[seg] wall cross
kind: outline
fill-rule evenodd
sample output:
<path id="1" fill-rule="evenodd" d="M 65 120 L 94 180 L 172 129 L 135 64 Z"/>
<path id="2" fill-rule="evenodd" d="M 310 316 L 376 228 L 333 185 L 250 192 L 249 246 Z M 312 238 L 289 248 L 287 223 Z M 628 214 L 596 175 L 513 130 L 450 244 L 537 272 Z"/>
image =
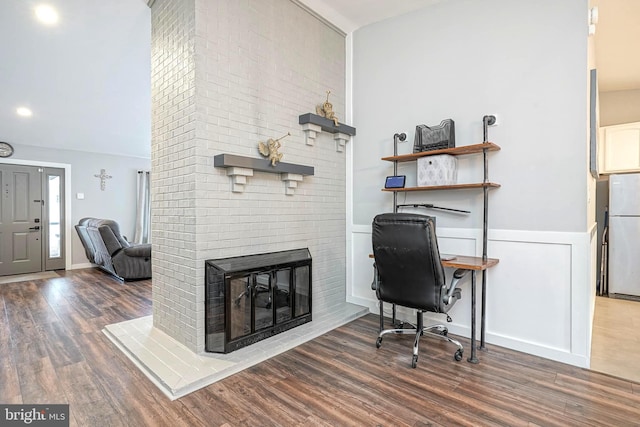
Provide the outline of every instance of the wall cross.
<path id="1" fill-rule="evenodd" d="M 106 186 L 106 179 L 110 179 L 113 177 L 111 176 L 106 174 L 106 170 L 105 169 L 101 169 L 99 174 L 95 174 L 94 176 L 100 179 L 100 187 L 101 191 L 104 191 Z"/>

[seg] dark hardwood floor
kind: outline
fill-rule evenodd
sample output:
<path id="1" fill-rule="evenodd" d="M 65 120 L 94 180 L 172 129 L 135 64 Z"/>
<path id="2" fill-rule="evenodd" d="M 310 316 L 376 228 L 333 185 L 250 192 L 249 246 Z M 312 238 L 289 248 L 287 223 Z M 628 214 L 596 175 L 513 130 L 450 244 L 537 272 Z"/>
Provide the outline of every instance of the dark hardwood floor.
<path id="1" fill-rule="evenodd" d="M 176 401 L 169 401 L 100 331 L 105 325 L 151 314 L 151 282 L 147 281 L 122 284 L 99 271 L 90 269 L 64 272 L 62 278 L 0 285 L 0 402 L 37 404 L 70 403 L 71 425 L 88 426 L 455 426 L 640 426 L 640 384 L 493 346 L 482 357 L 479 365 L 453 361 L 454 346 L 428 339 L 422 340 L 420 358 L 417 369 L 410 368 L 412 338 L 408 337 L 385 337 L 382 348 L 376 349 L 377 316 L 369 315 L 276 357 Z"/>

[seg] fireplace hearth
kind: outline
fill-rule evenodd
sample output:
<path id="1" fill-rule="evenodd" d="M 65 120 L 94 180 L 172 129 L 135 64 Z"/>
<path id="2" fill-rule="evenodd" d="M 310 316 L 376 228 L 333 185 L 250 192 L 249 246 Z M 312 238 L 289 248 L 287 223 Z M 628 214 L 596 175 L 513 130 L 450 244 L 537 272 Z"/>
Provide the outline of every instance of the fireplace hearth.
<path id="1" fill-rule="evenodd" d="M 212 260 L 205 261 L 205 348 L 206 352 L 228 353 L 305 323 L 312 321 L 311 302 L 311 275 L 312 259 L 308 248 Z"/>

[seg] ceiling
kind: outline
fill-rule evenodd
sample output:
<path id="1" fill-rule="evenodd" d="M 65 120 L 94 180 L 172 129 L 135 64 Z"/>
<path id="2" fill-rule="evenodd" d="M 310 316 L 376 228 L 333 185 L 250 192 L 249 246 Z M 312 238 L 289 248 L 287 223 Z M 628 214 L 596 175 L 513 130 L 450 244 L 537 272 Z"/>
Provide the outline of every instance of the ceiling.
<path id="1" fill-rule="evenodd" d="M 59 26 L 46 28 L 33 20 L 33 9 L 40 0 L 0 0 L 0 94 L 0 140 L 19 144 L 121 154 L 136 157 L 150 157 L 150 13 L 145 0 L 46 0 L 60 10 L 61 20 Z M 640 89 L 640 6 L 640 0 L 590 0 L 590 4 L 599 8 L 599 20 L 594 38 L 595 54 L 601 91 L 612 91 Z M 347 34 L 363 26 L 447 0 L 297 0 Z M 32 118 L 16 117 L 15 109 L 23 104 L 35 110 Z"/>
<path id="2" fill-rule="evenodd" d="M 398 0 L 394 1 L 390 0 L 298 0 L 339 28 L 346 33 L 351 32 L 363 26 L 386 19 L 404 14 L 446 0 Z"/>

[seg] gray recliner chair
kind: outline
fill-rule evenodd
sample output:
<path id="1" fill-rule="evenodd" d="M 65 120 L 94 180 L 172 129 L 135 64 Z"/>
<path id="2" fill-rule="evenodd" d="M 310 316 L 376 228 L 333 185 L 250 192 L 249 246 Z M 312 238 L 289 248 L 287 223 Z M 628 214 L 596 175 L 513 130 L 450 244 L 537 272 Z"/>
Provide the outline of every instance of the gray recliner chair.
<path id="1" fill-rule="evenodd" d="M 122 280 L 137 280 L 151 278 L 151 244 L 131 244 L 121 235 L 118 223 L 112 220 L 91 218 L 82 218 L 75 227 L 80 239 L 83 244 L 87 258 L 102 269 Z"/>

